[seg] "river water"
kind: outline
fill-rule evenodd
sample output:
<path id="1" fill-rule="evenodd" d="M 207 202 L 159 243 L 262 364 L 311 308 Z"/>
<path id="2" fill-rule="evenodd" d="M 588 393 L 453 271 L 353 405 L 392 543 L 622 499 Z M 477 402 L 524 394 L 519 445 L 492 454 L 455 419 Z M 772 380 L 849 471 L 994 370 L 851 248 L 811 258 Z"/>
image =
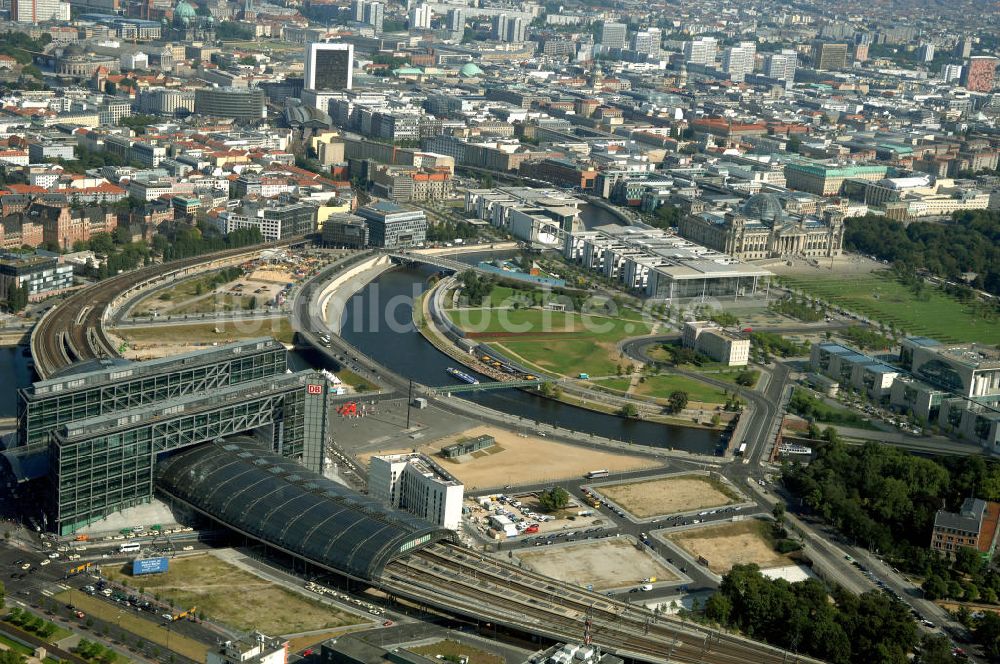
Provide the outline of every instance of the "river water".
<path id="1" fill-rule="evenodd" d="M 6 418 L 17 417 L 17 388 L 29 386 L 33 378 L 33 373 L 28 364 L 29 360 L 28 356 L 21 352 L 23 347 L 11 347 L 0 347 L 0 380 L 4 386 L 0 391 L 0 418 Z"/>
<path id="2" fill-rule="evenodd" d="M 428 278 L 434 273 L 431 268 L 396 269 L 382 275 L 348 301 L 340 334 L 363 352 L 399 374 L 429 386 L 440 386 L 461 382 L 446 373 L 446 367 L 455 366 L 456 362 L 426 341 L 411 324 L 413 298 L 426 290 Z M 463 396 L 490 408 L 536 421 L 569 428 L 582 432 L 633 443 L 711 454 L 715 451 L 720 435 L 707 430 L 624 419 L 579 408 L 540 397 L 520 390 L 504 390 L 467 393 Z"/>

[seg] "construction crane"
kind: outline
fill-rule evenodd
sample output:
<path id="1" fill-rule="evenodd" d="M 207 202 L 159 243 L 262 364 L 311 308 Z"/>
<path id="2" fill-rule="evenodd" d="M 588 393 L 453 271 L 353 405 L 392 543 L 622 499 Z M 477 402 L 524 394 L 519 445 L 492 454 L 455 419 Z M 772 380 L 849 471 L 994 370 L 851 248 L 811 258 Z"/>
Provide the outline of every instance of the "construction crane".
<path id="1" fill-rule="evenodd" d="M 195 613 L 198 607 L 192 607 L 192 608 L 177 614 L 172 615 L 171 621 L 174 622 L 181 620 L 185 618 L 194 619 Z"/>

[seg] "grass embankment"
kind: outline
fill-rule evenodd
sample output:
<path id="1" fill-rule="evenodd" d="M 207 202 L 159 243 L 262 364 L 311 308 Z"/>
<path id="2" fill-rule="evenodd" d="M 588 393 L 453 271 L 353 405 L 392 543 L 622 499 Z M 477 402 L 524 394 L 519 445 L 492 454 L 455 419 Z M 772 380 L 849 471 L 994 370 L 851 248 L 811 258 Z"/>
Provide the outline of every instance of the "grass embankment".
<path id="1" fill-rule="evenodd" d="M 177 344 L 210 344 L 216 342 L 221 343 L 264 336 L 271 336 L 283 343 L 289 344 L 293 342 L 294 331 L 288 318 L 270 318 L 239 321 L 231 321 L 175 325 L 163 323 L 149 326 L 116 328 L 113 333 L 129 342 Z"/>
<path id="2" fill-rule="evenodd" d="M 851 427 L 869 429 L 876 429 L 869 420 L 860 414 L 848 408 L 836 406 L 827 403 L 814 394 L 802 388 L 795 388 L 788 405 L 789 411 L 806 419 L 813 420 L 818 423 L 833 424 Z"/>

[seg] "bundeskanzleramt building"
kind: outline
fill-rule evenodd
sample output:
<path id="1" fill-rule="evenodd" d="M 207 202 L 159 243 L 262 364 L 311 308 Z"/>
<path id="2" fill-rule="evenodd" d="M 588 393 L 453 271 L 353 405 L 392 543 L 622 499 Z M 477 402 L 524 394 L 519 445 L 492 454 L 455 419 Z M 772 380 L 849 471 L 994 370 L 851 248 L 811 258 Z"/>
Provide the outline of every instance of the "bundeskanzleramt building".
<path id="1" fill-rule="evenodd" d="M 844 235 L 843 214 L 832 210 L 827 211 L 819 218 L 786 214 L 778 198 L 772 194 L 758 194 L 749 198 L 738 210 L 722 213 L 710 211 L 685 215 L 679 223 L 679 232 L 685 238 L 707 247 L 743 260 L 751 260 L 789 256 L 832 257 L 841 255 Z"/>
<path id="2" fill-rule="evenodd" d="M 936 513 L 933 528 L 930 547 L 952 559 L 960 548 L 971 548 L 977 550 L 985 559 L 992 557 L 996 544 L 998 519 L 1000 521 L 1000 503 L 989 502 L 974 498 L 966 498 L 958 513 L 941 510 Z"/>
<path id="3" fill-rule="evenodd" d="M 938 424 L 947 430 L 961 435 L 964 439 L 976 441 L 994 451 L 1000 449 L 1000 351 L 993 347 L 975 343 L 959 344 L 944 344 L 925 337 L 910 337 L 901 342 L 900 364 L 919 381 L 916 386 L 925 385 L 924 390 L 944 391 L 936 399 Z"/>
<path id="4" fill-rule="evenodd" d="M 862 391 L 872 399 L 878 401 L 889 395 L 894 379 L 901 374 L 900 370 L 843 345 L 832 343 L 820 343 L 813 346 L 811 352 L 811 365 L 814 371 L 837 381 L 840 385 L 849 387 Z"/>
<path id="5" fill-rule="evenodd" d="M 418 454 L 396 454 L 371 457 L 369 472 L 369 490 L 373 497 L 390 506 L 404 510 L 427 520 L 436 525 L 456 531 L 460 526 L 464 489 L 463 485 L 432 466 L 428 459 Z"/>
<path id="6" fill-rule="evenodd" d="M 715 323 L 705 321 L 685 322 L 682 337 L 682 342 L 685 347 L 694 349 L 718 362 L 731 366 L 746 366 L 749 362 L 750 340 L 744 336 L 727 332 Z"/>

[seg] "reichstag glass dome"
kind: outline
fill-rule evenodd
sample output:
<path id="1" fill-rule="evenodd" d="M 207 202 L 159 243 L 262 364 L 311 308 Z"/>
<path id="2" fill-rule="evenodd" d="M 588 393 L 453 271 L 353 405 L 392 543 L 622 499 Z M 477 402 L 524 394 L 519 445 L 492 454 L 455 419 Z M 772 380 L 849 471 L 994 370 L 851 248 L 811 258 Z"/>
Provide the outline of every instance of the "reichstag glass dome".
<path id="1" fill-rule="evenodd" d="M 783 213 L 783 209 L 777 195 L 765 193 L 753 195 L 743 203 L 740 210 L 743 215 L 749 218 L 767 222 L 771 222 L 782 219 Z"/>

